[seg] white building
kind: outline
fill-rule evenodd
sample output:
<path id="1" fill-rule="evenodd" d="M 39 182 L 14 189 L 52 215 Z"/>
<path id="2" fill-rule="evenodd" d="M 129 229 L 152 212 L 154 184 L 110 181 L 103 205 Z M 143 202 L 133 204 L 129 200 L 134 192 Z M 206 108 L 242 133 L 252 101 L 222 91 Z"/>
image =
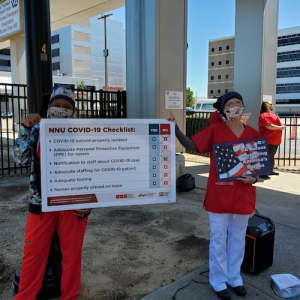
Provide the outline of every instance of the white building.
<path id="1" fill-rule="evenodd" d="M 300 115 L 300 26 L 278 30 L 277 64 L 276 95 L 276 112 L 279 113 L 295 114 Z M 233 85 L 233 81 L 229 82 L 231 75 L 233 79 L 233 68 L 234 62 L 230 63 L 230 58 L 227 58 L 229 64 L 224 64 L 225 58 L 222 60 L 224 53 L 224 46 L 233 46 L 230 53 L 233 59 L 234 53 L 234 37 L 228 37 L 209 40 L 209 53 L 208 84 L 208 97 L 218 96 L 228 91 L 233 89 Z M 228 81 L 226 86 L 224 82 L 224 74 Z"/>
<path id="2" fill-rule="evenodd" d="M 105 59 L 103 55 L 104 43 L 104 20 L 98 16 L 83 21 L 73 25 L 62 28 L 51 33 L 52 69 L 53 67 L 53 83 L 55 86 L 61 84 L 74 88 L 83 81 L 87 88 L 94 89 L 105 89 Z M 108 90 L 126 90 L 126 65 L 125 42 L 125 30 L 121 21 L 114 20 L 109 16 L 106 20 L 107 49 L 109 49 L 108 64 Z M 10 61 L 10 48 L 0 50 L 0 71 L 11 72 Z"/>
<path id="3" fill-rule="evenodd" d="M 10 54 L 10 50 L 9 48 L 5 48 L 0 50 L 0 72 L 2 71 L 6 72 L 10 72 L 11 71 Z"/>
<path id="4" fill-rule="evenodd" d="M 51 32 L 53 75 L 60 75 L 60 77 L 54 77 L 53 84 L 64 84 L 77 85 L 83 80 L 86 86 L 101 89 L 105 89 L 105 59 L 103 55 L 104 43 L 104 21 L 97 16 L 67 27 Z M 123 22 L 114 20 L 110 17 L 107 17 L 106 22 L 107 49 L 109 49 L 108 64 L 108 90 L 122 90 L 126 88 L 126 72 L 125 49 L 125 30 L 123 27 Z"/>
<path id="5" fill-rule="evenodd" d="M 296 26 L 298 27 L 294 27 L 278 30 L 277 66 L 276 97 L 276 112 L 293 112 L 296 114 L 300 114 L 300 26 Z"/>

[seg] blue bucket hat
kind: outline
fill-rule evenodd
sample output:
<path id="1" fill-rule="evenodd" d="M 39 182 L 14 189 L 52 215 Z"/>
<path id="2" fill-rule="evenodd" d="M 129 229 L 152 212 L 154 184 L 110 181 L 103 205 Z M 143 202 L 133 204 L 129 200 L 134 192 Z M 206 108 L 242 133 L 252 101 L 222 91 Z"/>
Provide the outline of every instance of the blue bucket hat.
<path id="1" fill-rule="evenodd" d="M 72 91 L 60 86 L 57 86 L 52 92 L 50 98 L 49 104 L 51 107 L 52 102 L 57 99 L 64 99 L 68 101 L 72 104 L 73 108 L 75 107 L 75 97 Z"/>

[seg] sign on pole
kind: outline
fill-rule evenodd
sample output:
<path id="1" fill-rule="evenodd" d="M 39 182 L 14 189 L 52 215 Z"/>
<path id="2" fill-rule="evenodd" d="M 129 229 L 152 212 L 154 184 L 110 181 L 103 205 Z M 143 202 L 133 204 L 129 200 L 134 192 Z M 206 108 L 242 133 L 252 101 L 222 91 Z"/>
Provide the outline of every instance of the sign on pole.
<path id="1" fill-rule="evenodd" d="M 109 55 L 109 49 L 103 49 L 103 55 L 104 57 L 108 57 Z"/>
<path id="2" fill-rule="evenodd" d="M 2 42 L 24 33 L 23 9 L 23 0 L 5 0 L 0 3 L 0 42 Z"/>
<path id="3" fill-rule="evenodd" d="M 40 130 L 41 160 L 42 194 L 42 211 L 52 211 L 113 206 L 162 203 L 176 202 L 175 130 L 174 123 L 158 119 L 147 120 L 113 119 L 109 120 L 97 119 L 42 119 Z"/>
<path id="4" fill-rule="evenodd" d="M 183 109 L 183 92 L 169 91 L 165 91 L 165 108 L 168 109 Z"/>

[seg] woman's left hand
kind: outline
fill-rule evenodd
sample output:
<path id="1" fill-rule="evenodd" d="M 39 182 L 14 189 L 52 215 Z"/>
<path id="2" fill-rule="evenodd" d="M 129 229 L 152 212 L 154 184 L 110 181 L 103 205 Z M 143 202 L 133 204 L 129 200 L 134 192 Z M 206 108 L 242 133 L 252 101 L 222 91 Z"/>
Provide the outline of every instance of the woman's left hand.
<path id="1" fill-rule="evenodd" d="M 89 215 L 91 211 L 91 209 L 76 209 L 78 210 L 74 210 L 74 215 L 78 216 L 76 217 L 80 217 L 82 218 Z"/>
<path id="2" fill-rule="evenodd" d="M 241 181 L 245 184 L 252 184 L 256 182 L 256 178 L 251 176 L 241 175 L 241 178 L 237 178 L 237 180 Z"/>
<path id="3" fill-rule="evenodd" d="M 175 119 L 172 112 L 170 112 L 170 114 L 169 118 L 167 118 L 168 121 L 175 122 Z"/>

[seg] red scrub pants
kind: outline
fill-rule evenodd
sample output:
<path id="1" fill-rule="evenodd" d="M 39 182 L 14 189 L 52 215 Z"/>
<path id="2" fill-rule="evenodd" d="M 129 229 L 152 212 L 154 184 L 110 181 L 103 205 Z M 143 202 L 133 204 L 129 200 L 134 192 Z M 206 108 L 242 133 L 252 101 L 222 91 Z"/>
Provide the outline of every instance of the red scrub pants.
<path id="1" fill-rule="evenodd" d="M 68 211 L 52 212 L 46 212 L 41 215 L 29 213 L 25 232 L 24 253 L 21 270 L 21 276 L 18 293 L 13 300 L 35 300 L 37 295 L 41 288 L 48 256 L 51 242 L 54 231 L 58 226 L 61 250 L 63 258 L 63 267 L 61 283 L 61 300 L 77 299 L 80 290 L 81 270 L 81 260 L 83 241 L 88 217 L 79 220 L 72 209 Z"/>

